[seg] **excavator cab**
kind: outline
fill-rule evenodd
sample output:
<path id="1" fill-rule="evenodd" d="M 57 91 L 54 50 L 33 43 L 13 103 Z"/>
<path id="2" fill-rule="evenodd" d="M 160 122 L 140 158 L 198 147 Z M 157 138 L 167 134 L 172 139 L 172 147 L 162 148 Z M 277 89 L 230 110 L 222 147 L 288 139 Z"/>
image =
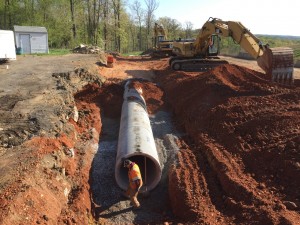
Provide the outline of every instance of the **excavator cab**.
<path id="1" fill-rule="evenodd" d="M 219 43 L 220 39 L 218 35 L 216 34 L 212 34 L 214 35 L 211 35 L 208 41 L 208 56 L 217 56 L 219 53 Z"/>
<path id="2" fill-rule="evenodd" d="M 163 35 L 158 35 L 157 37 L 157 41 L 158 43 L 165 40 L 165 36 Z"/>

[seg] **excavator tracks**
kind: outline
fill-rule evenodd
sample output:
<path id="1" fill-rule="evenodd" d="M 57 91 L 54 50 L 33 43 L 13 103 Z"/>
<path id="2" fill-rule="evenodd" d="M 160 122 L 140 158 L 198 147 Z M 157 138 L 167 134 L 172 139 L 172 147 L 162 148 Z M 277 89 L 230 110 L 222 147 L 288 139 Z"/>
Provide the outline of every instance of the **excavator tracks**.
<path id="1" fill-rule="evenodd" d="M 221 65 L 228 64 L 228 62 L 224 60 L 216 59 L 173 59 L 170 63 L 170 65 L 172 69 L 177 71 L 182 70 L 180 71 L 197 72 L 204 72 L 212 69 L 216 67 Z"/>

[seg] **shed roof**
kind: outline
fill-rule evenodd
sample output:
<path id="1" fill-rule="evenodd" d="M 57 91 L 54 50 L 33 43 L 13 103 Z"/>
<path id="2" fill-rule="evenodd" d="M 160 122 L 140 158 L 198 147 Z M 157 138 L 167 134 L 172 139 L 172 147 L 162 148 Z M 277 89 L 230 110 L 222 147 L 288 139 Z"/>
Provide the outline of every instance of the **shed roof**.
<path id="1" fill-rule="evenodd" d="M 42 33 L 47 33 L 47 29 L 45 27 L 29 26 L 17 26 L 15 24 L 14 28 L 14 31 L 17 32 L 27 32 Z"/>

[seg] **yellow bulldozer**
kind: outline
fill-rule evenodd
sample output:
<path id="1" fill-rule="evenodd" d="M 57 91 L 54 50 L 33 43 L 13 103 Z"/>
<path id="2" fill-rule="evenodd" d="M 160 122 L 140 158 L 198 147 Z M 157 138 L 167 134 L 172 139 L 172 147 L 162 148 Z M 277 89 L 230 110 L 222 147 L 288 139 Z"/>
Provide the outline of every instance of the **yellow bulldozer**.
<path id="1" fill-rule="evenodd" d="M 213 68 L 219 65 L 228 63 L 227 61 L 219 59 L 218 55 L 220 51 L 220 36 L 227 37 L 231 37 L 237 43 L 250 55 L 257 60 L 258 65 L 271 77 L 272 81 L 289 85 L 293 83 L 293 49 L 286 47 L 274 48 L 270 48 L 268 44 L 264 45 L 261 41 L 239 22 L 233 21 L 223 21 L 220 19 L 210 17 L 206 23 L 202 27 L 196 39 L 194 40 L 178 40 L 173 42 L 173 53 L 175 56 L 170 58 L 169 64 L 173 70 L 196 71 L 205 71 Z"/>

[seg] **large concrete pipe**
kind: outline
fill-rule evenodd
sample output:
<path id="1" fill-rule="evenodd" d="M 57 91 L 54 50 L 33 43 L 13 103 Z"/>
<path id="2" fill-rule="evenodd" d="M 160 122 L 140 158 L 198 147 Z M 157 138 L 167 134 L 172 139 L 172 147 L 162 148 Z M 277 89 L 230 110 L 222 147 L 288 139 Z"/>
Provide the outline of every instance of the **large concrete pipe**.
<path id="1" fill-rule="evenodd" d="M 123 159 L 129 159 L 135 162 L 139 165 L 141 172 L 144 184 L 141 191 L 150 191 L 156 187 L 160 180 L 162 172 L 158 156 L 148 115 L 145 101 L 142 95 L 142 89 L 133 87 L 131 81 L 128 81 L 125 86 L 124 97 L 122 108 L 121 120 L 120 125 L 115 172 L 116 183 L 124 190 L 126 190 L 128 186 L 128 169 L 123 167 Z"/>

